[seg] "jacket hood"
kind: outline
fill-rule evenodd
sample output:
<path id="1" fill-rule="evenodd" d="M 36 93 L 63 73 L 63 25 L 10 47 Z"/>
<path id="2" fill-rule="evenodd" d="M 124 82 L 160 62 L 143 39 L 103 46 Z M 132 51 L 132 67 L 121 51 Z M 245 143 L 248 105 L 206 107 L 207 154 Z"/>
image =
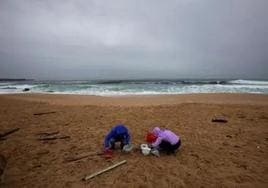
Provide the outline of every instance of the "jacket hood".
<path id="1" fill-rule="evenodd" d="M 153 132 L 154 135 L 158 136 L 160 134 L 161 130 L 159 127 L 155 127 L 152 132 Z"/>
<path id="2" fill-rule="evenodd" d="M 117 125 L 115 131 L 116 129 L 116 134 L 121 135 L 127 133 L 128 133 L 128 132 L 127 128 L 123 125 Z"/>

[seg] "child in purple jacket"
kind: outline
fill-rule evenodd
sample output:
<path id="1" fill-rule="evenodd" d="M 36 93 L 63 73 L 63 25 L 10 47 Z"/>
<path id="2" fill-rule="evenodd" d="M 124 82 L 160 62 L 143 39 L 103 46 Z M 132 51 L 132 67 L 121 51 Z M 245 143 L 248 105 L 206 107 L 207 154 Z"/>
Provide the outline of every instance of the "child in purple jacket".
<path id="1" fill-rule="evenodd" d="M 167 153 L 168 154 L 175 153 L 176 150 L 181 146 L 181 142 L 180 137 L 176 135 L 176 134 L 171 131 L 166 129 L 162 129 L 162 131 L 159 127 L 155 127 L 152 132 L 157 138 L 151 145 L 154 148 L 156 148 L 162 151 L 166 151 Z"/>

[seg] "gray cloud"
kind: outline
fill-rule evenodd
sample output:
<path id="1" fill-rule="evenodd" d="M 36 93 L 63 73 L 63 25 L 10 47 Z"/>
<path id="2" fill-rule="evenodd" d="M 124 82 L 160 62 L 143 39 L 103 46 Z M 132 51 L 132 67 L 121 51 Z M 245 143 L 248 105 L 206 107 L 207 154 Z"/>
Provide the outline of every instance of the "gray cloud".
<path id="1" fill-rule="evenodd" d="M 111 78 L 205 78 L 218 77 L 231 78 L 259 78 L 268 79 L 268 39 L 267 35 L 268 27 L 267 14 L 268 0 L 182 0 L 158 1 L 154 0 L 148 1 L 129 1 L 125 0 L 113 1 L 102 1 L 98 0 L 92 1 L 69 0 L 65 1 L 55 0 L 0 0 L 0 77 L 22 77 L 42 79 L 78 79 Z"/>

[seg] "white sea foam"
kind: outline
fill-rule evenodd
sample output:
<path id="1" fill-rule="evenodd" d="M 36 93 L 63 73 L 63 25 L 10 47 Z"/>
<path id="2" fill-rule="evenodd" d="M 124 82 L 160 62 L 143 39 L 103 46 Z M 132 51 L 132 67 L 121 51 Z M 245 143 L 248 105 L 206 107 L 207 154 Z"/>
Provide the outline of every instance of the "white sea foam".
<path id="1" fill-rule="evenodd" d="M 263 81 L 249 80 L 233 80 L 228 82 L 231 84 L 237 84 L 252 85 L 267 85 L 268 87 L 268 81 Z"/>
<path id="2" fill-rule="evenodd" d="M 31 89 L 30 90 L 36 86 L 37 85 L 31 84 L 26 84 L 10 83 L 1 83 L 0 86 L 0 94 L 18 93 L 22 93 L 25 88 Z"/>

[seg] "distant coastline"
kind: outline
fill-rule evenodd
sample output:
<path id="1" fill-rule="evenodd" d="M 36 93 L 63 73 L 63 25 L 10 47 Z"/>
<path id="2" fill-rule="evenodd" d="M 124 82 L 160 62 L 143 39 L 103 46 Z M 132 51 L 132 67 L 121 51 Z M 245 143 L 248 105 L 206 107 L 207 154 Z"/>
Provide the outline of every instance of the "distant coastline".
<path id="1" fill-rule="evenodd" d="M 0 78 L 0 81 L 32 81 L 35 79 L 31 79 L 19 78 L 18 79 L 12 78 Z"/>

